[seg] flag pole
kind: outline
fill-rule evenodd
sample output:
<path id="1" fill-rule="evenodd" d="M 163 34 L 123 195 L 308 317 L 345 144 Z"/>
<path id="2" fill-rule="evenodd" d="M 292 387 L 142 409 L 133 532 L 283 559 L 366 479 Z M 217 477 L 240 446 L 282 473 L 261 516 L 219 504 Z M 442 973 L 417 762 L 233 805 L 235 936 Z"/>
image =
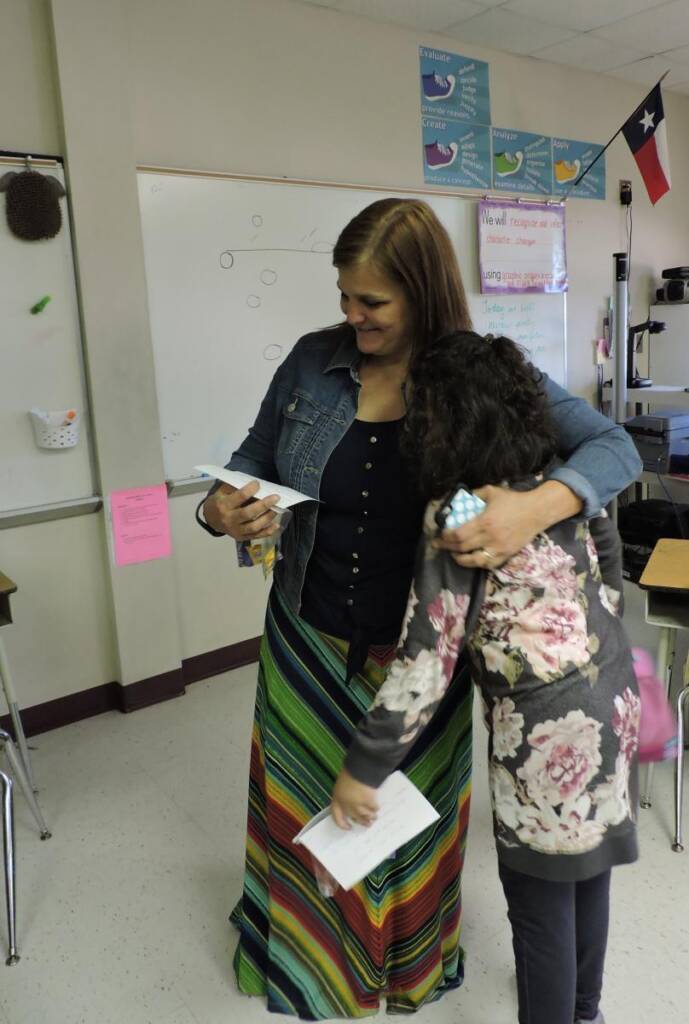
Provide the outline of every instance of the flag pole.
<path id="1" fill-rule="evenodd" d="M 572 191 L 578 186 L 583 179 L 595 165 L 617 137 L 622 131 L 624 127 L 620 127 L 585 169 L 573 183 L 568 190 L 564 198 L 567 199 Z"/>
<path id="2" fill-rule="evenodd" d="M 569 197 L 572 191 L 576 188 L 597 162 L 617 137 L 623 130 L 627 122 L 626 120 L 622 126 L 618 129 L 610 139 L 569 188 L 564 197 L 565 201 Z M 669 73 L 669 68 L 646 95 L 638 106 L 641 106 L 654 90 L 659 86 Z"/>

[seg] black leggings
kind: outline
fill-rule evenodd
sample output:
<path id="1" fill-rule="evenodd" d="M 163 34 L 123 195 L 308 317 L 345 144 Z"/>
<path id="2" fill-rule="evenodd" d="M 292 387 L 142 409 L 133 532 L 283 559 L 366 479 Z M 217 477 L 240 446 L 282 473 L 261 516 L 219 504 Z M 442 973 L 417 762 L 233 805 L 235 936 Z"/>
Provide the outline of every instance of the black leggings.
<path id="1" fill-rule="evenodd" d="M 592 1021 L 596 1017 L 600 1000 L 608 930 L 610 870 L 589 880 L 576 882 L 557 882 L 543 880 L 520 873 L 500 864 L 499 871 L 508 906 L 508 915 L 512 928 L 517 977 L 519 1008 L 519 1024 L 572 1024 L 576 1020 Z"/>

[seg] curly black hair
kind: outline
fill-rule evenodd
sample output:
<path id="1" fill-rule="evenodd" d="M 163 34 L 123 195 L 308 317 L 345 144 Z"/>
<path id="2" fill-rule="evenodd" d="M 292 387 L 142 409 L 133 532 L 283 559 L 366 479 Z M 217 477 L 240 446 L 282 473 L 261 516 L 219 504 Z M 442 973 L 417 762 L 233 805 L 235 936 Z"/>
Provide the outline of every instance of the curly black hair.
<path id="1" fill-rule="evenodd" d="M 410 384 L 403 447 L 412 465 L 422 493 L 429 498 L 444 498 L 461 484 L 473 488 L 488 484 L 512 483 L 544 468 L 556 452 L 556 436 L 542 382 L 543 375 L 528 362 L 519 346 L 506 337 L 482 336 L 470 331 L 458 331 L 433 342 L 415 356 L 410 367 Z"/>

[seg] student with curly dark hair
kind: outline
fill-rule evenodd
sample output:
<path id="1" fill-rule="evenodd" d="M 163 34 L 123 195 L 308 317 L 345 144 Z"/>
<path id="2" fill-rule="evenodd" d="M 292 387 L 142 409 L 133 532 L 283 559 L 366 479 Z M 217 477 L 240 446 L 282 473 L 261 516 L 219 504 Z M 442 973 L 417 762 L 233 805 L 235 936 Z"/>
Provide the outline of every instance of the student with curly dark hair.
<path id="1" fill-rule="evenodd" d="M 545 469 L 557 453 L 557 437 L 543 385 L 543 376 L 524 361 L 521 350 L 511 341 L 503 337 L 484 337 L 471 332 L 458 332 L 449 338 L 442 338 L 419 353 L 410 368 L 412 395 L 405 422 L 404 446 L 417 471 L 421 492 L 430 498 L 443 498 L 456 490 L 460 479 L 464 485 L 472 488 L 518 480 Z"/>
<path id="2" fill-rule="evenodd" d="M 604 1020 L 599 1009 L 607 935 L 610 868 L 636 860 L 637 751 L 640 705 L 629 644 L 617 613 L 623 583 L 616 533 L 605 516 L 589 522 L 578 514 L 544 530 L 498 568 L 463 568 L 438 546 L 437 519 L 459 488 L 475 489 L 486 498 L 492 487 L 531 491 L 553 467 L 558 445 L 541 376 L 510 339 L 459 332 L 425 347 L 410 365 L 411 397 L 405 428 L 406 449 L 424 492 L 431 496 L 397 656 L 371 707 L 358 726 L 333 793 L 332 809 L 336 824 L 370 823 L 377 813 L 376 789 L 414 746 L 454 681 L 461 650 L 467 651 L 473 678 L 481 691 L 489 734 L 490 785 L 499 868 L 512 928 L 517 973 L 520 1024 L 568 1024 Z"/>

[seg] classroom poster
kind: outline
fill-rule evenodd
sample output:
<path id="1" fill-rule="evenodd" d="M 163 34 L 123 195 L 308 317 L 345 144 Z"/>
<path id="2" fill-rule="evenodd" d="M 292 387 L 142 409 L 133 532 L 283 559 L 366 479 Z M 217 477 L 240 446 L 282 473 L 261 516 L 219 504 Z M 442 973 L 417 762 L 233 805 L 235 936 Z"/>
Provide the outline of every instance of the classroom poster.
<path id="1" fill-rule="evenodd" d="M 552 162 L 551 139 L 542 135 L 506 129 L 491 128 L 493 154 L 492 165 L 493 179 L 492 188 L 498 191 L 550 195 L 552 186 Z"/>
<path id="2" fill-rule="evenodd" d="M 496 200 L 482 200 L 478 205 L 479 251 L 481 293 L 554 293 L 567 291 L 567 276 L 565 238 L 565 213 L 563 205 L 512 202 Z"/>
<path id="3" fill-rule="evenodd" d="M 422 114 L 445 118 L 451 118 L 490 125 L 490 106 L 488 66 L 486 62 L 443 51 L 420 46 L 420 66 L 421 108 Z"/>
<path id="4" fill-rule="evenodd" d="M 110 503 L 114 558 L 116 566 L 121 566 L 170 557 L 172 548 L 167 489 L 165 484 L 110 492 Z"/>
<path id="5" fill-rule="evenodd" d="M 574 182 L 604 148 L 598 144 L 558 138 L 552 138 L 553 179 L 552 190 L 554 195 L 570 195 L 577 198 L 606 199 L 605 156 L 603 155 L 576 188 L 572 188 Z"/>
<path id="6" fill-rule="evenodd" d="M 491 181 L 490 130 L 487 126 L 476 125 L 455 121 L 423 117 L 422 122 L 424 174 L 424 181 L 429 184 L 446 185 L 462 188 L 489 189 Z"/>
<path id="7" fill-rule="evenodd" d="M 545 196 L 566 196 L 574 181 L 602 148 L 597 144 L 557 138 L 511 129 L 491 128 L 489 66 L 487 62 L 420 45 L 419 50 L 424 173 L 424 183 L 443 186 Z M 605 199 L 605 165 L 602 159 L 571 194 L 579 198 Z"/>

